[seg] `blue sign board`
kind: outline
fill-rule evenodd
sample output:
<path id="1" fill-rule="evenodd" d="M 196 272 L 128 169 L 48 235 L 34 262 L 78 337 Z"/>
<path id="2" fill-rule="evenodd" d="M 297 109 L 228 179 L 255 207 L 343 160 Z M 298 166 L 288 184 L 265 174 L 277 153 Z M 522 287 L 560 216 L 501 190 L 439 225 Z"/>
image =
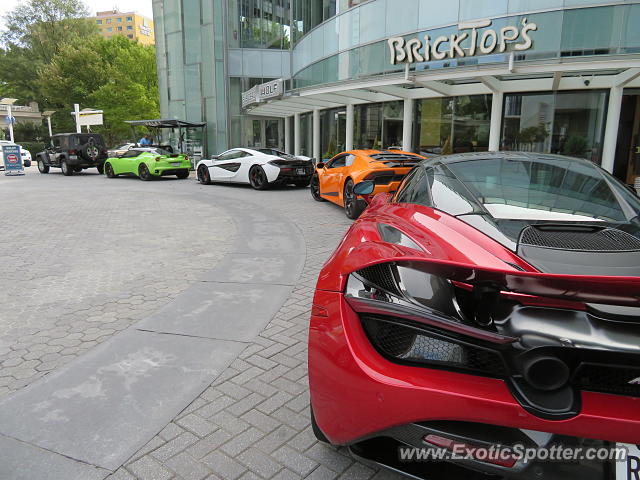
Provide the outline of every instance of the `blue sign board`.
<path id="1" fill-rule="evenodd" d="M 2 145 L 3 160 L 5 168 L 5 175 L 24 175 L 23 163 L 21 157 L 20 146 L 16 145 L 7 145 Z"/>

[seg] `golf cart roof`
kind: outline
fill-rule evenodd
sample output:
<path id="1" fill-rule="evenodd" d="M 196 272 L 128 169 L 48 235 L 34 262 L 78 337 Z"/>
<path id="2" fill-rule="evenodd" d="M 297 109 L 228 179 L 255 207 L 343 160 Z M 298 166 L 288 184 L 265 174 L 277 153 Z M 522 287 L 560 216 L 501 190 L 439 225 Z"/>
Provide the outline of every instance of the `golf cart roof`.
<path id="1" fill-rule="evenodd" d="M 125 121 L 129 124 L 135 126 L 143 126 L 153 128 L 194 128 L 203 127 L 207 124 L 203 122 L 190 122 L 181 120 L 173 119 L 154 119 L 150 120 L 145 120 Z"/>

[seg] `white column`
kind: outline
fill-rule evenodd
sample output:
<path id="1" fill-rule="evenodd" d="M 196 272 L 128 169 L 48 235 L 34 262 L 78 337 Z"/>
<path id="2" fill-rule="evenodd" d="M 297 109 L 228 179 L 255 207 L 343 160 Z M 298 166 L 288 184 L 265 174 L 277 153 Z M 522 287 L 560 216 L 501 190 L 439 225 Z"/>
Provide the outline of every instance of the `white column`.
<path id="1" fill-rule="evenodd" d="M 320 110 L 316 108 L 313 112 L 313 156 L 318 162 L 322 161 L 320 129 Z"/>
<path id="2" fill-rule="evenodd" d="M 9 125 L 8 123 L 9 129 L 10 140 L 13 144 L 14 142 L 13 120 L 14 121 L 12 114 L 12 111 L 11 104 L 7 104 L 7 110 Z"/>
<path id="3" fill-rule="evenodd" d="M 414 99 L 404 99 L 403 118 L 403 125 L 402 148 L 405 151 L 411 151 L 412 149 L 413 118 L 414 104 Z M 388 147 L 389 145 L 385 146 Z"/>
<path id="4" fill-rule="evenodd" d="M 346 107 L 346 114 L 345 151 L 353 150 L 354 146 L 354 105 L 349 103 Z"/>
<path id="5" fill-rule="evenodd" d="M 290 122 L 291 118 L 289 117 L 285 117 L 283 118 L 284 124 L 284 149 L 285 153 L 291 153 L 291 135 Z"/>
<path id="6" fill-rule="evenodd" d="M 489 151 L 496 151 L 500 150 L 500 143 L 503 111 L 504 97 L 504 93 L 500 92 L 493 92 L 490 126 L 489 147 L 488 146 Z"/>
<path id="7" fill-rule="evenodd" d="M 611 88 L 610 93 L 607 117 L 605 134 L 603 146 L 602 164 L 602 168 L 612 174 L 614 168 L 615 156 L 618 137 L 619 123 L 621 111 L 623 92 L 623 87 L 617 86 Z"/>
<path id="8" fill-rule="evenodd" d="M 47 117 L 47 121 L 49 136 L 51 139 L 52 135 L 51 117 L 50 115 L 48 116 Z"/>
<path id="9" fill-rule="evenodd" d="M 301 154 L 300 129 L 300 113 L 296 113 L 294 116 L 294 155 L 298 156 Z"/>
<path id="10" fill-rule="evenodd" d="M 74 115 L 76 123 L 76 129 L 77 133 L 81 133 L 80 118 L 80 113 L 79 104 L 74 104 Z"/>

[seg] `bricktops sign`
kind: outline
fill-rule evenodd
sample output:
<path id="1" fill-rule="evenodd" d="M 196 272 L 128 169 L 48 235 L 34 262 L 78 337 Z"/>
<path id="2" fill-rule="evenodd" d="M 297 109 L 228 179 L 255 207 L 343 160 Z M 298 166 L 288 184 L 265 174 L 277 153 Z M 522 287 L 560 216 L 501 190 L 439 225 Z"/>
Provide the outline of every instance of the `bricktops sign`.
<path id="1" fill-rule="evenodd" d="M 491 20 L 458 24 L 458 32 L 450 35 L 433 38 L 429 35 L 425 35 L 423 39 L 417 38 L 406 40 L 401 37 L 394 37 L 387 39 L 391 55 L 391 64 L 428 62 L 428 61 L 470 57 L 495 53 L 504 53 L 511 45 L 514 51 L 525 51 L 533 48 L 533 42 L 530 33 L 538 30 L 537 24 L 528 22 L 524 17 L 521 27 L 507 26 L 498 31 L 486 28 L 491 26 Z M 479 29 L 486 29 L 480 33 Z"/>
<path id="2" fill-rule="evenodd" d="M 278 79 L 258 85 L 242 93 L 242 107 L 244 108 L 251 104 L 258 103 L 268 99 L 281 97 L 284 93 L 284 83 L 282 79 Z"/>

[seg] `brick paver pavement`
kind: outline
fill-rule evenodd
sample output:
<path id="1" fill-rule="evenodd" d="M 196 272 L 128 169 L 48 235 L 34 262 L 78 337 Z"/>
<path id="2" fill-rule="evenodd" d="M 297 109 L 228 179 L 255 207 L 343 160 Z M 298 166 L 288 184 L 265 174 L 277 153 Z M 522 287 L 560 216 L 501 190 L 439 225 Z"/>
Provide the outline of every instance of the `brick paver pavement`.
<path id="1" fill-rule="evenodd" d="M 312 200 L 308 191 L 274 190 L 254 193 L 243 188 L 215 185 L 207 188 L 213 197 L 218 193 L 248 199 L 289 218 L 298 226 L 305 238 L 307 249 L 306 263 L 298 284 L 273 320 L 216 381 L 172 422 L 168 425 L 125 465 L 111 476 L 109 480 L 140 479 L 223 479 L 234 480 L 273 479 L 284 480 L 301 478 L 366 480 L 370 478 L 399 478 L 387 471 L 374 469 L 353 460 L 345 449 L 339 449 L 317 442 L 310 428 L 307 370 L 307 333 L 312 298 L 319 270 L 351 224 L 340 208 L 328 203 L 319 203 Z"/>

